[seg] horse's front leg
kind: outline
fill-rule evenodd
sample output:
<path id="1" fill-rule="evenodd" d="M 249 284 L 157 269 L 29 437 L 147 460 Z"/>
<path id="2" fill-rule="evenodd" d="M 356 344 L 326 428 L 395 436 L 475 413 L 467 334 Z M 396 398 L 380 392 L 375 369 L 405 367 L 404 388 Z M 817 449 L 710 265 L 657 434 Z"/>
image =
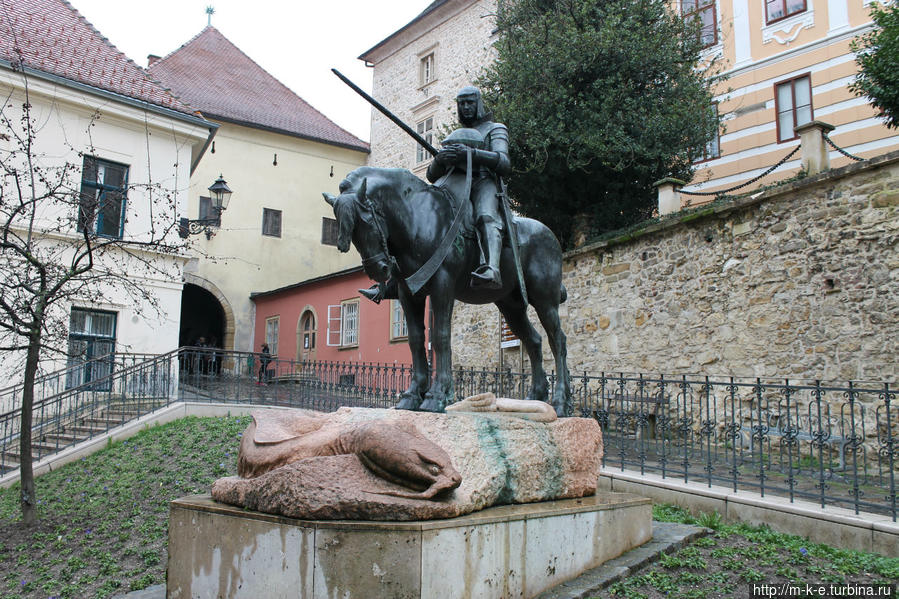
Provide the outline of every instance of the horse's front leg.
<path id="1" fill-rule="evenodd" d="M 439 272 L 435 277 L 436 283 L 432 288 L 430 296 L 434 319 L 431 335 L 431 339 L 435 352 L 435 380 L 419 409 L 425 411 L 443 413 L 447 404 L 455 401 L 454 384 L 452 373 L 451 329 L 454 300 L 451 281 L 440 281 L 447 276 L 441 277 L 443 273 Z"/>
<path id="2" fill-rule="evenodd" d="M 408 341 L 412 358 L 412 369 L 411 382 L 409 388 L 401 394 L 399 403 L 395 406 L 399 409 L 417 410 L 421 404 L 425 393 L 428 389 L 430 375 L 425 345 L 425 333 L 424 316 L 425 300 L 407 297 L 405 293 L 401 292 L 400 297 L 407 323 Z"/>

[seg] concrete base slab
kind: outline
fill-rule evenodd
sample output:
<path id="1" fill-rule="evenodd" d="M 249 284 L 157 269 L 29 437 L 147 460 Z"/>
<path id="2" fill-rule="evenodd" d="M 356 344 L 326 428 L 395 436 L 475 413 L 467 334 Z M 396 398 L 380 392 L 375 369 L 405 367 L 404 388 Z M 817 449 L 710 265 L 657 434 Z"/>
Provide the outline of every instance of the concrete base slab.
<path id="1" fill-rule="evenodd" d="M 499 598 L 531 598 L 644 543 L 652 538 L 651 501 L 631 494 L 600 492 L 596 496 L 549 502 L 495 507 L 458 518 L 415 522 L 304 521 L 248 511 L 214 502 L 207 496 L 190 496 L 172 502 L 170 511 L 167 595 L 168 599 L 196 598 L 355 598 L 386 597 L 423 599 L 460 597 Z"/>

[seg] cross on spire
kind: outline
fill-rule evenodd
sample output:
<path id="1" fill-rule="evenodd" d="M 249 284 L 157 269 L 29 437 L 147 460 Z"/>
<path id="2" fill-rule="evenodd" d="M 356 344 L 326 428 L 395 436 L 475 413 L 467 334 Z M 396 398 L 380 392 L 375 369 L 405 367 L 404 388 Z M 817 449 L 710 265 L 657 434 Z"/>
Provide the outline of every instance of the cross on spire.
<path id="1" fill-rule="evenodd" d="M 207 26 L 211 25 L 211 18 L 214 13 L 215 15 L 215 11 L 214 6 L 210 5 L 206 7 L 205 11 L 207 15 L 208 19 Z"/>

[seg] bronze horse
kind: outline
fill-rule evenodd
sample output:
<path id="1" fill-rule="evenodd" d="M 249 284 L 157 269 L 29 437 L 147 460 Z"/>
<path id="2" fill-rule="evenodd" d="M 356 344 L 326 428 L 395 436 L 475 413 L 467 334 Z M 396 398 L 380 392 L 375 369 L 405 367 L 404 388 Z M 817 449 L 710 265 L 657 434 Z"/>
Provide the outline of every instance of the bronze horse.
<path id="1" fill-rule="evenodd" d="M 511 249 L 504 246 L 501 260 L 502 288 L 494 290 L 470 288 L 470 272 L 479 264 L 479 248 L 473 232 L 471 206 L 467 199 L 460 207 L 459 194 L 452 194 L 426 183 L 407 170 L 360 167 L 348 174 L 339 187 L 340 195 L 324 194 L 326 201 L 333 206 L 338 225 L 338 250 L 346 252 L 352 242 L 362 257 L 364 270 L 371 279 L 382 284 L 393 278 L 397 283 L 399 298 L 406 317 L 413 368 L 411 385 L 402 395 L 396 408 L 443 413 L 446 404 L 455 401 L 451 352 L 451 320 L 455 300 L 476 304 L 495 303 L 514 334 L 520 338 L 528 354 L 532 371 L 532 385 L 527 399 L 549 401 L 549 389 L 542 363 L 542 339 L 527 317 L 527 306 L 520 291 Z M 559 304 L 567 298 L 562 282 L 562 252 L 558 240 L 544 224 L 528 218 L 516 218 L 521 261 L 529 305 L 533 306 L 546 333 L 554 357 L 557 376 L 551 403 L 559 416 L 571 415 L 571 400 L 566 343 L 558 313 Z M 436 271 L 416 293 L 411 291 L 405 281 L 432 257 L 451 228 L 457 213 L 462 222 L 461 230 Z M 436 354 L 436 376 L 432 385 L 425 347 L 425 296 L 430 296 L 434 320 L 430 337 Z"/>

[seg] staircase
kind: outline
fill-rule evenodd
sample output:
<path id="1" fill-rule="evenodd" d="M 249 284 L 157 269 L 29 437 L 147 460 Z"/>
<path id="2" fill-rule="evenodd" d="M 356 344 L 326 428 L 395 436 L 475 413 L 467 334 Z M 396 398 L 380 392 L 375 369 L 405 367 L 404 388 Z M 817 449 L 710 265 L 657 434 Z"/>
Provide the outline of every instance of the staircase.
<path id="1" fill-rule="evenodd" d="M 106 377 L 44 397 L 36 397 L 33 410 L 32 443 L 32 457 L 33 463 L 97 436 L 168 405 L 174 400 L 178 364 L 176 351 L 129 364 L 124 361 L 117 361 L 116 365 Z M 21 461 L 19 425 L 21 416 L 19 408 L 0 414 L 0 477 L 18 469 Z M 35 390 L 53 388 L 42 380 L 35 383 Z M 65 370 L 47 376 L 59 379 L 65 376 Z"/>

